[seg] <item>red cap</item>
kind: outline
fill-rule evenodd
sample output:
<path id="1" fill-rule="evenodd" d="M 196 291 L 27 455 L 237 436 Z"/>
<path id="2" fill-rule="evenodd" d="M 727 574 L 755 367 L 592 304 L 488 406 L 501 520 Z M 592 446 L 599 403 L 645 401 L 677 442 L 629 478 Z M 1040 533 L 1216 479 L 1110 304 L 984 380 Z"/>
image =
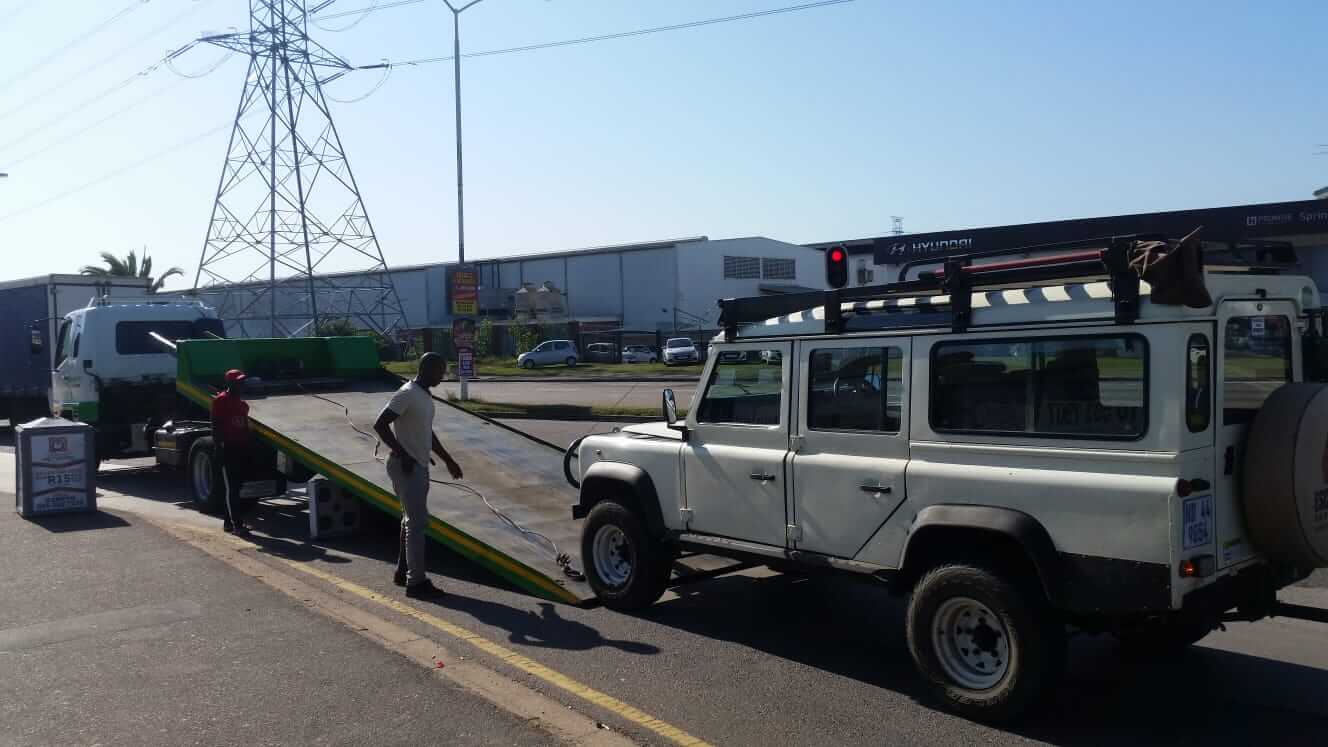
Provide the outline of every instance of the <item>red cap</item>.
<path id="1" fill-rule="evenodd" d="M 244 372 L 238 369 L 231 369 L 225 373 L 224 378 L 225 382 L 228 386 L 234 384 L 243 382 L 246 378 Z"/>

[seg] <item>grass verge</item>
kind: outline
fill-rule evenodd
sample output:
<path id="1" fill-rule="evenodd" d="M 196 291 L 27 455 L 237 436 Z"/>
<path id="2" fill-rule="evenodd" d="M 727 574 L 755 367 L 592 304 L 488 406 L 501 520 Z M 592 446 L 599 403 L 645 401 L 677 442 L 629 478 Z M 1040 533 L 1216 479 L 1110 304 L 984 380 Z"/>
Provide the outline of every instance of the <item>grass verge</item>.
<path id="1" fill-rule="evenodd" d="M 636 376 L 665 374 L 683 376 L 699 376 L 702 369 L 701 364 L 691 365 L 667 366 L 661 363 L 621 364 L 597 363 L 581 363 L 574 367 L 560 366 L 547 366 L 527 370 L 517 366 L 515 359 L 485 359 L 476 362 L 476 376 L 493 378 L 512 377 L 534 377 L 555 378 L 565 376 L 621 376 L 625 378 Z M 415 374 L 417 364 L 413 361 L 384 363 L 385 368 L 395 374 L 408 377 Z M 455 363 L 449 362 L 449 367 L 454 367 Z"/>
<path id="2" fill-rule="evenodd" d="M 629 417 L 663 420 L 660 408 L 652 407 L 596 405 L 539 404 L 492 402 L 474 396 L 463 402 L 454 391 L 446 396 L 449 402 L 469 411 L 495 418 L 516 417 L 555 420 L 579 420 L 588 421 L 606 417 Z M 685 410 L 679 409 L 679 417 L 685 417 Z"/>

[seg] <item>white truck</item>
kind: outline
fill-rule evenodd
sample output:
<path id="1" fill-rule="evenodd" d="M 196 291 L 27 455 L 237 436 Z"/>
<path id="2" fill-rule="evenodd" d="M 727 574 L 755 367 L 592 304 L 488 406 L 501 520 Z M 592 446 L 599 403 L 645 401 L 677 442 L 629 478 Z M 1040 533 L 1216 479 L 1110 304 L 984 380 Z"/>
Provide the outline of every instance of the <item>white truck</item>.
<path id="1" fill-rule="evenodd" d="M 715 554 L 784 570 L 830 570 L 877 582 L 907 598 L 907 641 L 917 668 L 945 705 L 971 718 L 996 722 L 1014 718 L 1054 686 L 1065 660 L 1067 629 L 1114 634 L 1123 644 L 1157 651 L 1189 645 L 1225 622 L 1288 613 L 1275 592 L 1328 565 L 1328 389 L 1324 382 L 1323 317 L 1315 284 L 1266 247 L 1224 247 L 1203 255 L 1194 244 L 1119 238 L 1047 248 L 1031 260 L 979 254 L 948 259 L 944 268 L 881 286 L 721 302 L 725 334 L 716 341 L 685 421 L 678 420 L 670 391 L 665 393 L 665 421 L 586 438 L 571 447 L 564 467 L 580 495 L 572 514 L 585 518 L 581 555 L 589 583 L 606 606 L 630 611 L 655 602 L 669 583 L 672 563 L 681 551 Z"/>
<path id="2" fill-rule="evenodd" d="M 51 377 L 51 411 L 57 415 L 92 425 L 95 429 L 98 459 L 154 454 L 154 432 L 161 426 L 180 417 L 185 404 L 177 395 L 175 385 L 176 363 L 174 357 L 151 338 L 153 332 L 171 340 L 223 336 L 224 328 L 214 311 L 200 303 L 171 299 L 116 302 L 101 298 L 65 315 L 58 326 Z M 196 419 L 207 420 L 207 413 L 194 413 Z"/>

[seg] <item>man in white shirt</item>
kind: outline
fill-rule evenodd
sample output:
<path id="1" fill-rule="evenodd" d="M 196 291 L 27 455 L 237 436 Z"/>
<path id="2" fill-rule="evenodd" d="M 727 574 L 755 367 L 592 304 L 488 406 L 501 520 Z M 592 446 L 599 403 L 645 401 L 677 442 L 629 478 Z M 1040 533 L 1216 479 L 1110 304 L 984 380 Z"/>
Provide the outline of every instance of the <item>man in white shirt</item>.
<path id="1" fill-rule="evenodd" d="M 441 444 L 432 428 L 435 409 L 429 389 L 442 382 L 446 363 L 440 354 L 430 352 L 421 357 L 416 377 L 397 390 L 375 421 L 374 430 L 391 451 L 386 467 L 402 509 L 398 565 L 393 582 L 406 588 L 407 597 L 415 598 L 441 594 L 441 590 L 432 584 L 426 575 L 426 530 L 428 522 L 427 497 L 430 484 L 429 467 L 432 463 L 431 451 L 442 459 L 454 479 L 462 479 L 462 470 Z"/>

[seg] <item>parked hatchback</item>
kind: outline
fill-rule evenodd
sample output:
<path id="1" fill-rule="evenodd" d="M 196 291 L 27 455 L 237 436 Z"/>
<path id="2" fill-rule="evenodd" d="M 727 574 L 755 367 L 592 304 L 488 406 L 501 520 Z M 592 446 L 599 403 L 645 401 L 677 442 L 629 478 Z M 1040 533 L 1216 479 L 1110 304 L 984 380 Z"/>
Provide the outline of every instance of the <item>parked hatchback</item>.
<path id="1" fill-rule="evenodd" d="M 616 346 L 612 343 L 592 343 L 587 345 L 584 353 L 584 357 L 587 362 L 594 362 L 613 363 L 618 361 L 617 357 Z"/>
<path id="2" fill-rule="evenodd" d="M 642 345 L 631 345 L 625 347 L 622 352 L 622 359 L 624 363 L 656 363 L 658 360 L 658 355 L 653 349 L 648 346 Z"/>
<path id="3" fill-rule="evenodd" d="M 520 367 L 526 369 L 532 369 L 538 366 L 549 365 L 558 365 L 575 366 L 578 361 L 578 355 L 576 347 L 570 340 L 550 340 L 540 344 L 530 351 L 519 355 L 517 361 Z"/>
<path id="4" fill-rule="evenodd" d="M 666 341 L 663 353 L 663 360 L 666 365 L 685 364 L 699 362 L 700 358 L 694 342 L 690 338 L 680 337 L 678 338 L 671 338 Z"/>

